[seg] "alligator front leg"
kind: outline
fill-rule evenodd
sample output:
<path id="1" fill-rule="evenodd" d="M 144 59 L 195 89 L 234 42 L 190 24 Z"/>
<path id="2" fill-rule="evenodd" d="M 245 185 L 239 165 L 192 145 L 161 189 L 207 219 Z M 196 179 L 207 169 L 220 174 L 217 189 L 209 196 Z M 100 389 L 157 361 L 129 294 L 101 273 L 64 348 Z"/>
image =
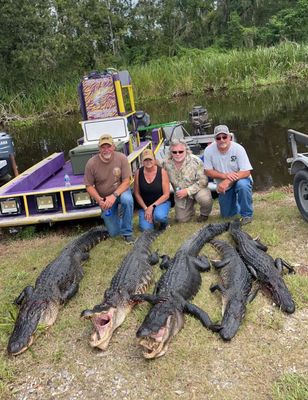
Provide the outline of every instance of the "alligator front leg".
<path id="1" fill-rule="evenodd" d="M 160 259 L 158 252 L 159 251 L 156 251 L 151 253 L 148 259 L 150 265 L 154 265 L 158 263 L 159 261 L 159 257 Z"/>
<path id="2" fill-rule="evenodd" d="M 154 295 L 144 293 L 142 294 L 135 294 L 130 296 L 130 300 L 135 303 L 140 303 L 146 301 L 153 305 L 154 305 L 164 300 L 161 297 Z"/>
<path id="3" fill-rule="evenodd" d="M 253 239 L 254 242 L 257 248 L 265 252 L 267 252 L 268 248 L 264 243 L 263 244 L 259 238 L 255 238 L 257 239 Z"/>
<path id="4" fill-rule="evenodd" d="M 78 292 L 79 288 L 79 284 L 77 283 L 72 283 L 70 287 L 63 293 L 61 293 L 61 302 L 62 304 L 69 300 Z"/>
<path id="5" fill-rule="evenodd" d="M 19 295 L 13 302 L 13 304 L 20 306 L 23 302 L 28 300 L 31 296 L 34 290 L 35 289 L 31 286 L 26 286 Z"/>
<path id="6" fill-rule="evenodd" d="M 283 267 L 285 267 L 288 271 L 289 275 L 291 273 L 295 274 L 294 266 L 293 268 L 289 263 L 284 260 L 280 258 L 276 258 L 274 261 L 275 266 L 281 274 L 283 271 Z"/>
<path id="7" fill-rule="evenodd" d="M 197 306 L 193 304 L 186 302 L 184 309 L 184 312 L 188 313 L 192 315 L 199 320 L 202 324 L 202 325 L 211 330 L 214 332 L 218 332 L 221 328 L 221 327 L 222 326 L 213 324 L 208 314 L 203 310 Z"/>

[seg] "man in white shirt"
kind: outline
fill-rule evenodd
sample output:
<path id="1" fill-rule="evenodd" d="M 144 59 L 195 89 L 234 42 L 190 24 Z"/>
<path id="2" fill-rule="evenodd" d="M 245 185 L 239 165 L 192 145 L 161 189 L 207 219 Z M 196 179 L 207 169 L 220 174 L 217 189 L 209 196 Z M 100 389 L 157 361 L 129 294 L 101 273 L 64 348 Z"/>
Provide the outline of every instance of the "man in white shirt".
<path id="1" fill-rule="evenodd" d="M 242 224 L 246 224 L 251 222 L 253 218 L 252 183 L 251 173 L 252 167 L 244 147 L 232 140 L 233 136 L 226 125 L 217 125 L 214 130 L 215 142 L 206 147 L 204 154 L 204 164 L 205 174 L 209 177 L 213 178 L 217 183 L 217 190 L 219 197 L 220 212 L 222 217 L 232 217 L 239 214 L 242 218 Z"/>

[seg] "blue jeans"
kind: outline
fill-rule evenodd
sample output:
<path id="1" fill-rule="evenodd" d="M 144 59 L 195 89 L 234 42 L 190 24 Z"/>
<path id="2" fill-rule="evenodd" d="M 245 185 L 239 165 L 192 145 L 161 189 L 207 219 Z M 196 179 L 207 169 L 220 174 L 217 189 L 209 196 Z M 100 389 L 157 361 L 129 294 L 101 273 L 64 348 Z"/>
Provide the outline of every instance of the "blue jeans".
<path id="1" fill-rule="evenodd" d="M 252 180 L 249 178 L 244 178 L 234 183 L 232 187 L 227 191 L 223 194 L 219 194 L 219 198 L 220 212 L 222 217 L 232 217 L 239 214 L 243 217 L 252 217 L 253 213 L 252 188 Z"/>
<path id="2" fill-rule="evenodd" d="M 146 221 L 144 215 L 145 213 L 143 209 L 139 209 L 139 227 L 141 231 L 148 230 L 153 230 L 154 228 L 154 223 L 162 223 L 167 224 L 168 222 L 168 216 L 171 205 L 171 201 L 167 201 L 159 205 L 154 209 L 153 218 L 153 223 L 150 223 Z"/>
<path id="3" fill-rule="evenodd" d="M 110 236 L 119 236 L 117 235 L 126 236 L 132 235 L 133 217 L 134 203 L 130 188 L 128 190 L 122 193 L 116 200 L 111 209 L 111 212 L 109 216 L 105 216 L 105 211 L 102 212 L 102 218 Z M 119 203 L 121 205 L 120 216 L 119 213 Z"/>

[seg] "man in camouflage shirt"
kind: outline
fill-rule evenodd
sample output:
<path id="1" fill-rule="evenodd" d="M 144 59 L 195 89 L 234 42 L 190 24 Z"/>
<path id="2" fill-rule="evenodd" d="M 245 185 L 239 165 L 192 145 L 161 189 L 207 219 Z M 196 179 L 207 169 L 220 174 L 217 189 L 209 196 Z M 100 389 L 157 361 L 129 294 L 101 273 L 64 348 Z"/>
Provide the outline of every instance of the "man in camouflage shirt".
<path id="1" fill-rule="evenodd" d="M 193 155 L 187 146 L 185 140 L 179 139 L 175 139 L 171 141 L 169 155 L 167 159 L 162 163 L 167 172 L 174 191 L 175 207 L 176 218 L 178 222 L 188 222 L 195 214 L 194 206 L 196 202 L 200 205 L 200 214 L 197 219 L 198 222 L 206 222 L 212 209 L 213 202 L 210 190 L 208 188 L 208 178 L 205 176 L 202 161 L 197 156 Z"/>

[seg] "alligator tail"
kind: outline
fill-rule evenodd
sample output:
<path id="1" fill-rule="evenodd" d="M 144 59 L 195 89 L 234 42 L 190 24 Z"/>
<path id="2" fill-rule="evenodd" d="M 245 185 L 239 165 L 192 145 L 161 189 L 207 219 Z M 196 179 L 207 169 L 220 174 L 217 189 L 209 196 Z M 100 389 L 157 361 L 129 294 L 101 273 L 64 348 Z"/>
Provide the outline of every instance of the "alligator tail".
<path id="1" fill-rule="evenodd" d="M 67 245 L 66 250 L 70 251 L 74 251 L 87 252 L 91 249 L 102 240 L 106 240 L 109 236 L 108 231 L 102 226 L 98 226 L 92 228 L 83 234 L 79 236 L 74 240 L 70 243 Z"/>

